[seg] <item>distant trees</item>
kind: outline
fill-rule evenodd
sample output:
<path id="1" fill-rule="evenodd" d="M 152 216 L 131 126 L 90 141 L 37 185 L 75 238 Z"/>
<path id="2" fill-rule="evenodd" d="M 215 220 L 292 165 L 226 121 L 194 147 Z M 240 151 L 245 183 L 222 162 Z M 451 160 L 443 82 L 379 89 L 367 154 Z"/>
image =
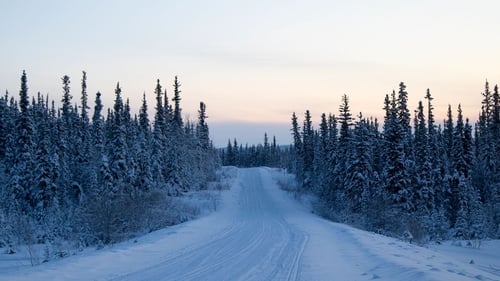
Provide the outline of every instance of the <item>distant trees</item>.
<path id="1" fill-rule="evenodd" d="M 28 92 L 27 75 L 23 71 L 18 99 L 7 94 L 0 98 L 0 219 L 2 227 L 0 245 L 11 243 L 21 222 L 32 226 L 34 242 L 49 242 L 63 239 L 76 240 L 83 245 L 120 241 L 127 232 L 146 231 L 162 226 L 151 222 L 151 211 L 167 201 L 159 199 L 171 196 L 179 196 L 188 191 L 205 188 L 208 181 L 215 180 L 215 170 L 220 164 L 210 139 L 205 104 L 200 102 L 198 122 L 182 121 L 180 102 L 180 84 L 175 76 L 174 89 L 174 108 L 169 106 L 159 80 L 156 85 L 155 94 L 157 103 L 153 125 L 149 119 L 145 93 L 138 116 L 132 116 L 128 100 L 124 101 L 120 85 L 116 84 L 114 104 L 103 118 L 102 93 L 96 92 L 94 110 L 90 119 L 87 90 L 87 73 L 83 72 L 81 83 L 81 103 L 79 107 L 73 104 L 69 76 L 62 77 L 62 90 L 61 109 L 39 94 L 30 101 Z"/>
<path id="2" fill-rule="evenodd" d="M 274 136 L 271 143 L 269 143 L 269 138 L 265 132 L 262 144 L 248 146 L 248 144 L 244 146 L 241 144 L 235 139 L 233 141 L 229 140 L 226 148 L 218 150 L 223 165 L 242 167 L 258 167 L 262 166 L 275 167 L 285 167 L 290 164 L 289 148 L 285 147 L 282 147 L 278 145 Z"/>
<path id="3" fill-rule="evenodd" d="M 292 134 L 294 142 L 291 147 L 290 170 L 295 173 L 305 192 L 315 192 L 322 203 L 324 214 L 337 220 L 356 224 L 368 229 L 396 235 L 410 234 L 418 240 L 450 238 L 468 239 L 499 238 L 500 198 L 499 170 L 500 114 L 498 86 L 491 92 L 486 82 L 479 120 L 473 128 L 468 119 L 464 119 L 460 105 L 458 105 L 456 122 L 450 105 L 442 129 L 435 125 L 431 94 L 428 89 L 425 96 L 427 111 L 422 100 L 418 103 L 412 126 L 405 83 L 399 83 L 399 91 L 385 96 L 384 105 L 385 114 L 383 128 L 379 131 L 377 120 L 366 118 L 360 113 L 357 120 L 353 122 L 347 95 L 343 95 L 338 117 L 322 114 L 318 131 L 311 128 L 310 113 L 306 110 L 303 129 L 299 127 L 296 115 L 292 115 Z"/>

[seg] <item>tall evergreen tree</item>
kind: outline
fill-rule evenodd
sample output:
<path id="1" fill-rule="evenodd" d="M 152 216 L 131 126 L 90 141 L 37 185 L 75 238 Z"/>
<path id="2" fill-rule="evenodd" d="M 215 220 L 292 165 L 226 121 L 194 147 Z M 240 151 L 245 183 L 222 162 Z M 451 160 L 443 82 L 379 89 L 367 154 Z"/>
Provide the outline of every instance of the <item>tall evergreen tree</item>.
<path id="1" fill-rule="evenodd" d="M 115 91 L 115 99 L 113 108 L 114 110 L 112 115 L 113 117 L 111 128 L 109 143 L 109 152 L 111 169 L 114 180 L 114 184 L 112 192 L 116 193 L 120 191 L 124 191 L 128 179 L 127 154 L 126 129 L 123 117 L 124 106 L 121 94 L 121 89 L 118 82 Z"/>
<path id="2" fill-rule="evenodd" d="M 350 132 L 349 129 L 351 125 L 352 127 L 352 120 L 353 120 L 349 105 L 349 99 L 348 97 L 345 93 L 342 98 L 342 102 L 339 108 L 339 114 L 338 121 L 340 124 L 340 134 L 339 139 L 340 145 L 344 145 L 348 141 Z"/>
<path id="3" fill-rule="evenodd" d="M 156 109 L 154 120 L 152 144 L 151 165 L 152 174 L 154 182 L 160 185 L 163 183 L 166 175 L 165 168 L 163 164 L 167 161 L 165 154 L 165 148 L 167 145 L 167 141 L 166 137 L 167 131 L 167 126 L 165 118 L 165 110 L 163 102 L 163 98 L 162 87 L 158 78 L 155 89 L 156 103 L 155 111 Z"/>
<path id="4" fill-rule="evenodd" d="M 139 117 L 139 124 L 142 132 L 144 133 L 148 133 L 150 129 L 150 121 L 148 115 L 148 108 L 146 99 L 146 95 L 144 92 L 143 96 L 142 103 L 140 110 Z"/>
<path id="5" fill-rule="evenodd" d="M 418 171 L 415 180 L 415 190 L 413 196 L 413 205 L 417 207 L 417 216 L 419 216 L 419 220 L 428 225 L 432 222 L 425 220 L 432 215 L 435 210 L 434 199 L 435 190 L 434 181 L 434 175 L 430 143 L 429 130 L 426 126 L 426 121 L 424 114 L 423 102 L 419 102 L 418 110 L 417 110 L 415 118 L 414 141 L 416 165 L 416 171 Z M 429 92 L 427 92 L 426 98 L 430 98 Z M 430 124 L 433 126 L 432 118 L 426 119 L 431 120 Z M 428 112 L 432 115 L 432 110 Z"/>
<path id="6" fill-rule="evenodd" d="M 422 166 L 426 160 L 426 152 L 428 144 L 428 138 L 425 118 L 424 113 L 423 103 L 419 100 L 418 109 L 416 112 L 415 121 L 415 133 L 414 131 L 415 139 L 414 141 L 415 149 L 416 165 L 418 170 Z"/>
<path id="7" fill-rule="evenodd" d="M 63 87 L 62 109 L 62 116 L 68 125 L 71 121 L 71 114 L 73 110 L 71 104 L 72 96 L 70 92 L 70 80 L 69 76 L 66 75 L 62 77 Z"/>
<path id="8" fill-rule="evenodd" d="M 328 190 L 327 176 L 328 170 L 327 161 L 328 163 L 328 146 L 330 141 L 329 136 L 328 123 L 327 118 L 325 113 L 322 113 L 318 136 L 316 139 L 314 152 L 313 169 L 313 183 L 314 191 L 320 195 L 324 195 Z"/>
<path id="9" fill-rule="evenodd" d="M 313 169 L 314 153 L 314 131 L 312 125 L 311 115 L 309 111 L 310 110 L 306 110 L 305 115 L 303 128 L 302 135 L 302 140 L 303 148 L 302 146 L 303 162 L 304 180 L 305 188 L 309 189 L 311 188 L 310 183 Z"/>
<path id="10" fill-rule="evenodd" d="M 300 128 L 298 124 L 297 116 L 296 116 L 295 112 L 293 112 L 291 120 L 292 120 L 292 127 L 291 132 L 292 130 L 293 144 L 293 151 L 294 159 L 295 159 L 292 163 L 292 170 L 297 176 L 300 182 L 303 178 L 303 173 L 302 166 L 303 160 L 302 137 L 300 133 Z"/>
<path id="11" fill-rule="evenodd" d="M 17 141 L 13 159 L 14 161 L 9 180 L 10 191 L 13 201 L 10 201 L 11 207 L 15 208 L 22 212 L 31 213 L 31 207 L 38 205 L 36 193 L 32 188 L 37 185 L 33 181 L 33 172 L 35 167 L 34 150 L 35 146 L 34 139 L 35 131 L 29 105 L 29 101 L 27 81 L 27 76 L 24 70 L 21 77 L 21 88 L 19 93 L 20 97 L 19 102 L 20 114 L 16 123 Z"/>
<path id="12" fill-rule="evenodd" d="M 411 118 L 407 103 L 408 103 L 408 94 L 406 91 L 406 86 L 402 81 L 399 85 L 399 88 L 397 102 L 397 112 L 398 118 L 405 133 L 410 129 L 410 118 Z"/>
<path id="13" fill-rule="evenodd" d="M 370 134 L 369 125 L 360 112 L 359 119 L 353 133 L 353 146 L 354 152 L 350 154 L 350 158 L 347 163 L 345 191 L 351 211 L 357 213 L 367 213 L 369 202 L 372 197 L 373 178 L 372 154 L 370 150 L 372 146 L 370 139 Z"/>
<path id="14" fill-rule="evenodd" d="M 180 103 L 181 99 L 180 94 L 181 92 L 180 87 L 181 85 L 178 80 L 177 76 L 175 76 L 174 85 L 174 98 L 173 96 L 172 100 L 174 103 L 173 122 L 174 128 L 181 129 L 183 126 L 181 111 Z"/>
<path id="15" fill-rule="evenodd" d="M 401 126 L 403 126 L 398 117 L 400 110 L 397 104 L 397 100 L 393 91 L 390 107 L 389 116 L 386 116 L 386 122 L 384 130 L 384 138 L 386 150 L 385 153 L 385 158 L 386 164 L 384 170 L 384 177 L 386 180 L 386 188 L 391 200 L 406 210 L 410 210 L 414 207 L 411 204 L 411 191 L 407 190 L 410 185 L 408 172 L 405 166 L 405 142 L 406 130 Z"/>
<path id="16" fill-rule="evenodd" d="M 210 148 L 209 130 L 208 126 L 206 122 L 207 117 L 206 112 L 206 105 L 204 102 L 200 102 L 200 106 L 198 112 L 198 119 L 197 132 L 196 134 L 202 148 L 206 150 Z"/>
<path id="17" fill-rule="evenodd" d="M 82 89 L 81 94 L 81 119 L 82 119 L 84 123 L 88 123 L 89 119 L 88 113 L 88 109 L 91 109 L 88 105 L 87 85 L 87 75 L 85 71 L 82 71 L 83 75 L 81 85 Z"/>
<path id="18" fill-rule="evenodd" d="M 445 122 L 444 121 L 443 139 L 443 143 L 446 160 L 447 164 L 451 162 L 453 158 L 452 154 L 453 140 L 454 140 L 453 135 L 454 130 L 453 121 L 453 117 L 451 107 L 451 105 L 448 105 L 447 118 Z M 450 170 L 449 166 L 447 170 Z"/>

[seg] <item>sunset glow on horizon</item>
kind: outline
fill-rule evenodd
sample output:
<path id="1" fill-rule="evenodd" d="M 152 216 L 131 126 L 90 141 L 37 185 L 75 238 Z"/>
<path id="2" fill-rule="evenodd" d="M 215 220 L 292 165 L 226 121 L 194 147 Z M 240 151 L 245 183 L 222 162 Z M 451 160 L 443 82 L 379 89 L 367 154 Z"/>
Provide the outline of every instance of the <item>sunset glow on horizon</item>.
<path id="1" fill-rule="evenodd" d="M 171 96 L 174 75 L 178 76 L 181 82 L 183 115 L 195 120 L 200 100 L 207 104 L 211 136 L 217 146 L 226 145 L 227 139 L 236 137 L 244 143 L 260 143 L 265 132 L 276 136 L 280 144 L 290 144 L 289 126 L 292 112 L 296 112 L 301 120 L 306 109 L 311 111 L 316 126 L 323 112 L 337 114 L 342 94 L 349 95 L 352 115 L 376 116 L 382 124 L 384 96 L 398 89 L 399 82 L 405 82 L 409 96 L 409 107 L 413 111 L 429 87 L 434 98 L 435 116 L 439 125 L 444 118 L 448 103 L 452 105 L 455 114 L 459 102 L 466 117 L 476 121 L 479 112 L 485 81 L 489 81 L 491 90 L 500 80 L 500 39 L 497 35 L 500 26 L 498 1 L 323 1 L 187 1 L 70 1 L 1 1 L 0 5 L 3 15 L 0 19 L 0 89 L 18 97 L 21 72 L 26 69 L 31 97 L 39 91 L 57 102 L 61 99 L 61 76 L 71 76 L 73 103 L 79 103 L 81 70 L 88 73 L 88 90 L 92 108 L 95 92 L 102 91 L 105 108 L 112 107 L 116 82 L 120 82 L 124 97 L 129 99 L 134 113 L 138 112 L 142 95 L 146 93 L 152 115 L 155 104 L 153 91 L 158 78 Z"/>

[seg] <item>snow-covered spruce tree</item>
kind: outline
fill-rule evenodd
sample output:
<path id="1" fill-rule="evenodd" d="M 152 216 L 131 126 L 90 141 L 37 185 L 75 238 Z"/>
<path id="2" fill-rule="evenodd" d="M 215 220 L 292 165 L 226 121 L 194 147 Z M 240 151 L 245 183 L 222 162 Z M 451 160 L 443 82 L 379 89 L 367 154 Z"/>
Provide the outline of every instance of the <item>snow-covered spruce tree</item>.
<path id="1" fill-rule="evenodd" d="M 482 240 L 486 236 L 489 229 L 487 226 L 488 219 L 485 210 L 484 205 L 481 201 L 479 189 L 474 186 L 471 181 L 472 175 L 472 168 L 474 164 L 473 147 L 472 128 L 467 117 L 464 129 L 464 138 L 463 142 L 464 148 L 464 157 L 466 162 L 469 163 L 468 168 L 469 188 L 464 195 L 467 196 L 469 211 L 469 224 L 470 222 L 469 235 L 470 239 Z"/>
<path id="2" fill-rule="evenodd" d="M 270 156 L 269 165 L 272 167 L 279 167 L 281 166 L 280 161 L 280 152 L 281 152 L 280 148 L 277 143 L 276 137 L 274 135 L 272 141 L 270 148 Z"/>
<path id="3" fill-rule="evenodd" d="M 128 154 L 126 160 L 127 170 L 128 184 L 128 188 L 131 188 L 130 193 L 135 195 L 137 192 L 137 187 L 134 183 L 134 179 L 136 178 L 137 168 L 136 162 L 138 149 L 135 148 L 135 144 L 138 142 L 137 139 L 139 132 L 137 119 L 132 119 L 131 113 L 130 102 L 129 98 L 127 98 L 125 104 L 124 102 L 123 118 L 125 130 L 125 138 L 127 150 Z"/>
<path id="4" fill-rule="evenodd" d="M 326 160 L 325 165 L 326 173 L 324 181 L 325 187 L 324 195 L 323 197 L 326 202 L 333 202 L 336 195 L 336 191 L 334 188 L 335 175 L 334 172 L 334 167 L 336 167 L 337 160 L 338 140 L 338 136 L 337 119 L 334 114 L 329 114 L 328 121 L 328 141 L 326 151 Z"/>
<path id="5" fill-rule="evenodd" d="M 259 154 L 261 159 L 260 159 L 264 165 L 265 166 L 269 166 L 270 154 L 270 148 L 269 139 L 266 131 L 264 134 L 264 141 L 262 149 Z"/>
<path id="6" fill-rule="evenodd" d="M 176 77 L 175 75 L 173 87 L 174 85 L 174 98 L 173 96 L 172 100 L 174 103 L 174 107 L 172 125 L 174 128 L 174 130 L 179 130 L 183 128 L 183 124 L 181 110 L 180 103 L 181 99 L 180 94 L 181 93 L 180 88 L 181 85 L 179 81 L 177 75 Z"/>
<path id="7" fill-rule="evenodd" d="M 372 145 L 371 141 L 369 124 L 360 112 L 359 118 L 355 125 L 353 132 L 353 138 L 352 143 L 353 153 L 350 153 L 350 158 L 347 163 L 345 187 L 345 193 L 349 207 L 350 212 L 358 214 L 365 215 L 370 211 L 369 201 L 371 200 L 373 192 L 373 186 L 374 172 L 372 164 L 373 162 L 371 149 Z"/>
<path id="8" fill-rule="evenodd" d="M 200 102 L 198 113 L 198 121 L 196 127 L 196 137 L 197 141 L 196 145 L 198 169 L 199 169 L 204 180 L 215 180 L 215 171 L 217 165 L 215 161 L 215 152 L 210 140 L 209 133 L 209 128 L 206 121 L 208 117 L 206 111 L 206 105 L 204 102 Z"/>
<path id="9" fill-rule="evenodd" d="M 394 203 L 400 205 L 403 210 L 410 210 L 412 209 L 410 197 L 412 193 L 407 189 L 410 185 L 409 178 L 405 164 L 405 153 L 404 149 L 406 132 L 403 128 L 398 116 L 398 110 L 396 106 L 396 101 L 395 92 L 393 92 L 390 107 L 389 114 L 386 118 L 386 124 L 384 124 L 384 140 L 386 149 L 385 154 L 386 165 L 384 169 L 384 177 L 386 181 L 386 189 L 390 197 Z"/>
<path id="10" fill-rule="evenodd" d="M 372 158 L 373 160 L 373 168 L 376 173 L 376 177 L 377 187 L 379 187 L 378 183 L 380 182 L 380 177 L 382 173 L 383 167 L 383 155 L 384 147 L 382 137 L 382 132 L 379 127 L 380 125 L 377 118 L 370 118 L 370 137 L 372 140 L 372 148 L 371 150 L 373 154 Z"/>
<path id="11" fill-rule="evenodd" d="M 440 140 L 440 135 L 436 127 L 432 102 L 433 98 L 429 89 L 427 89 L 425 97 L 427 101 L 427 134 L 426 157 L 423 168 L 425 171 L 425 178 L 422 178 L 423 182 L 420 183 L 421 187 L 428 186 L 432 189 L 430 195 L 435 199 L 427 201 L 425 205 L 426 211 L 430 211 L 430 216 L 422 219 L 427 226 L 427 231 L 429 235 L 429 239 L 436 240 L 440 240 L 446 237 L 449 227 L 449 222 L 445 216 L 445 190 L 443 180 L 445 170 L 443 162 L 445 154 L 443 144 Z M 425 198 L 424 193 L 421 198 Z"/>
<path id="12" fill-rule="evenodd" d="M 81 89 L 81 110 L 79 118 L 75 116 L 75 129 L 73 156 L 72 155 L 74 165 L 73 172 L 73 181 L 80 188 L 78 201 L 81 203 L 87 194 L 91 192 L 95 185 L 95 179 L 96 175 L 94 166 L 89 156 L 92 150 L 92 146 L 91 129 L 88 110 L 90 109 L 88 105 L 87 82 L 87 75 L 85 71 L 82 72 Z"/>
<path id="13" fill-rule="evenodd" d="M 303 172 L 304 178 L 302 183 L 302 187 L 307 191 L 312 191 L 312 178 L 314 155 L 314 131 L 312 125 L 311 115 L 309 110 L 306 110 L 304 120 L 304 124 L 302 130 L 302 148 L 303 168 Z"/>
<path id="14" fill-rule="evenodd" d="M 313 185 L 315 193 L 320 196 L 324 196 L 328 190 L 328 185 L 327 181 L 328 175 L 328 152 L 329 138 L 328 123 L 327 118 L 325 113 L 322 113 L 321 118 L 318 137 L 316 139 L 314 152 L 313 169 L 314 170 L 313 177 Z"/>
<path id="15" fill-rule="evenodd" d="M 120 240 L 120 232 L 128 228 L 124 219 L 127 214 L 124 201 L 125 195 L 131 192 L 127 168 L 127 157 L 126 128 L 123 114 L 124 108 L 119 82 L 115 89 L 115 98 L 113 111 L 108 110 L 108 115 L 104 129 L 103 148 L 103 154 L 100 165 L 98 190 L 94 194 L 90 210 L 91 218 L 92 231 L 99 243 L 107 244 Z M 98 122 L 93 126 L 99 126 L 100 94 L 96 98 L 96 111 L 93 118 Z M 97 139 L 94 141 L 99 143 L 99 132 L 95 131 Z M 128 209 L 133 208 L 128 205 Z"/>
<path id="16" fill-rule="evenodd" d="M 148 191 L 152 187 L 153 181 L 153 176 L 151 164 L 151 148 L 152 137 L 149 117 L 148 114 L 148 107 L 146 99 L 146 93 L 143 94 L 142 104 L 140 109 L 139 116 L 138 132 L 135 144 L 134 145 L 134 149 L 136 152 L 136 164 L 137 170 L 136 177 L 134 182 L 134 186 L 139 190 Z"/>
<path id="17" fill-rule="evenodd" d="M 414 124 L 414 144 L 415 164 L 418 169 L 423 166 L 426 160 L 428 143 L 428 139 L 425 116 L 424 115 L 424 109 L 422 101 L 419 101 L 418 108 L 415 113 Z"/>
<path id="18" fill-rule="evenodd" d="M 408 94 L 406 90 L 406 85 L 402 82 L 400 82 L 396 103 L 398 120 L 403 134 L 402 138 L 403 140 L 403 150 L 404 166 L 405 172 L 408 176 L 409 184 L 405 188 L 408 195 L 408 204 L 406 204 L 407 211 L 413 212 L 415 209 L 415 196 L 417 192 L 417 172 L 415 162 L 415 150 L 413 141 L 414 139 L 412 133 L 410 112 L 408 108 Z"/>
<path id="19" fill-rule="evenodd" d="M 70 77 L 66 75 L 65 74 L 62 78 L 63 88 L 63 97 L 61 101 L 62 105 L 62 117 L 66 123 L 69 123 L 73 120 L 70 120 L 72 116 L 71 113 L 73 112 L 73 108 L 71 103 L 72 97 L 72 96 L 70 92 Z"/>
<path id="20" fill-rule="evenodd" d="M 236 165 L 235 164 L 235 153 L 230 139 L 228 139 L 228 141 L 225 152 L 224 150 L 223 153 L 224 153 L 223 158 L 223 165 L 232 166 Z"/>
<path id="21" fill-rule="evenodd" d="M 344 197 L 346 194 L 346 179 L 347 169 L 349 165 L 350 154 L 353 150 L 352 143 L 352 133 L 351 129 L 353 117 L 350 111 L 349 100 L 348 96 L 345 93 L 342 97 L 342 101 L 339 110 L 338 123 L 340 123 L 340 127 L 338 141 L 338 145 L 336 151 L 336 158 L 335 162 L 336 166 L 332 167 L 334 176 L 333 182 L 334 196 L 334 205 L 338 208 L 345 209 L 347 206 L 340 204 L 344 201 Z"/>
<path id="22" fill-rule="evenodd" d="M 303 170 L 303 152 L 302 137 L 300 133 L 300 128 L 298 124 L 297 116 L 294 111 L 291 119 L 292 121 L 292 127 L 291 131 L 292 131 L 293 142 L 292 151 L 293 159 L 291 163 L 291 171 L 296 175 L 299 182 L 300 182 L 304 179 Z"/>
<path id="23" fill-rule="evenodd" d="M 199 144 L 199 146 L 203 149 L 207 150 L 210 148 L 209 129 L 206 120 L 208 117 L 206 113 L 206 105 L 204 102 L 200 102 L 200 104 L 198 112 L 198 121 L 196 129 L 196 136 L 198 140 Z"/>
<path id="24" fill-rule="evenodd" d="M 431 128 L 426 128 L 426 121 L 422 102 L 419 102 L 418 110 L 416 110 L 414 136 L 415 158 L 415 168 L 417 172 L 415 180 L 415 190 L 413 198 L 413 203 L 415 207 L 414 219 L 414 224 L 420 228 L 423 235 L 426 235 L 428 239 L 442 239 L 448 231 L 448 224 L 444 217 L 444 212 L 442 209 L 442 204 L 437 200 L 436 193 L 439 193 L 440 186 L 436 183 L 439 176 L 436 166 L 437 161 L 435 159 L 437 155 L 431 151 L 437 151 L 436 145 L 436 134 L 434 124 L 430 93 L 427 89 L 428 109 L 429 117 L 427 121 Z M 425 239 L 425 237 L 420 238 Z"/>
<path id="25" fill-rule="evenodd" d="M 151 168 L 153 181 L 161 187 L 165 184 L 166 174 L 164 170 L 163 163 L 167 162 L 165 151 L 167 144 L 167 120 L 165 120 L 165 111 L 169 109 L 164 108 L 162 88 L 161 84 L 158 78 L 154 92 L 156 99 L 155 115 L 153 125 L 151 155 Z"/>
<path id="26" fill-rule="evenodd" d="M 102 196 L 107 193 L 107 190 L 111 190 L 113 182 L 109 162 L 108 152 L 105 149 L 106 144 L 105 135 L 105 127 L 104 120 L 101 113 L 103 108 L 101 97 L 102 93 L 98 92 L 96 94 L 94 110 L 91 129 L 92 148 L 91 161 L 94 168 L 95 178 L 94 186 L 91 189 L 91 193 L 94 198 Z"/>
<path id="27" fill-rule="evenodd" d="M 82 230 L 82 241 L 84 245 L 95 243 L 95 239 L 101 243 L 109 243 L 112 241 L 111 236 L 111 208 L 112 200 L 110 191 L 113 189 L 114 180 L 112 174 L 108 152 L 106 148 L 107 140 L 107 135 L 105 131 L 105 121 L 102 115 L 103 106 L 100 92 L 96 92 L 94 111 L 92 118 L 91 131 L 92 150 L 90 158 L 91 165 L 93 166 L 93 177 L 89 179 L 91 187 L 87 197 L 85 216 L 82 219 L 80 226 Z"/>
<path id="28" fill-rule="evenodd" d="M 27 80 L 27 76 L 24 70 L 21 79 L 21 88 L 19 94 L 19 106 L 20 112 L 15 122 L 15 130 L 16 134 L 13 138 L 18 140 L 14 145 L 12 163 L 13 167 L 10 171 L 9 176 L 8 189 L 7 194 L 10 194 L 8 204 L 11 210 L 8 214 L 12 212 L 19 214 L 31 214 L 32 208 L 38 204 L 36 192 L 34 193 L 33 187 L 35 186 L 33 172 L 36 166 L 35 157 L 35 130 L 29 106 L 29 101 Z"/>
<path id="29" fill-rule="evenodd" d="M 435 123 L 434 113 L 433 112 L 434 108 L 432 104 L 433 97 L 432 96 L 429 89 L 427 89 L 425 99 L 427 99 L 427 131 L 428 129 L 427 137 L 428 155 L 431 155 L 430 160 L 432 164 L 434 185 L 437 189 L 437 185 L 439 185 L 440 170 L 443 164 L 439 155 L 443 155 L 443 153 L 440 153 L 442 145 L 440 145 L 438 135 L 437 129 Z"/>
<path id="30" fill-rule="evenodd" d="M 413 198 L 416 210 L 421 220 L 429 216 L 434 209 L 434 192 L 432 156 L 430 154 L 430 144 L 428 130 L 426 127 L 426 120 L 424 114 L 423 104 L 420 100 L 415 119 L 414 140 L 415 168 L 418 172 L 416 175 L 416 187 Z"/>
<path id="31" fill-rule="evenodd" d="M 63 210 L 69 210 L 69 207 L 81 200 L 83 193 L 80 183 L 75 180 L 79 173 L 78 168 L 79 153 L 78 148 L 80 148 L 81 144 L 77 134 L 78 128 L 78 117 L 77 113 L 72 105 L 72 96 L 70 90 L 70 77 L 65 75 L 61 78 L 62 82 L 63 96 L 61 101 L 62 106 L 58 113 L 59 118 L 56 121 L 56 128 L 55 132 L 56 136 L 55 144 L 59 162 L 58 167 L 59 167 L 57 184 L 58 188 L 57 194 L 59 202 L 63 206 Z"/>
<path id="32" fill-rule="evenodd" d="M 113 189 L 108 191 L 110 194 L 120 192 L 124 192 L 127 187 L 128 181 L 127 151 L 126 132 L 126 126 L 124 118 L 124 109 L 123 100 L 121 96 L 121 89 L 118 82 L 115 91 L 115 100 L 114 104 L 111 124 L 110 137 L 108 141 L 109 156 L 111 172 L 114 180 L 113 183 Z"/>
<path id="33" fill-rule="evenodd" d="M 243 166 L 244 162 L 243 151 L 242 145 L 239 145 L 237 140 L 235 137 L 233 140 L 233 157 L 235 165 L 239 167 Z"/>
<path id="34" fill-rule="evenodd" d="M 443 144 L 445 155 L 445 163 L 449 165 L 446 166 L 446 171 L 449 175 L 451 169 L 453 168 L 448 164 L 451 164 L 453 160 L 452 151 L 454 138 L 453 137 L 454 128 L 453 121 L 453 117 L 451 105 L 448 105 L 447 116 L 445 122 L 444 120 L 443 139 Z"/>
<path id="35" fill-rule="evenodd" d="M 36 136 L 37 142 L 35 156 L 36 165 L 33 192 L 36 198 L 37 204 L 35 207 L 39 216 L 43 216 L 43 214 L 49 207 L 57 207 L 57 200 L 55 192 L 57 188 L 56 183 L 57 175 L 57 159 L 51 137 L 51 121 L 49 117 L 48 109 L 39 94 L 38 103 L 33 107 L 36 126 L 38 128 Z"/>
<path id="36" fill-rule="evenodd" d="M 397 105 L 397 115 L 401 128 L 403 132 L 403 139 L 405 156 L 407 157 L 407 161 L 410 160 L 408 156 L 411 155 L 412 149 L 412 141 L 411 134 L 412 132 L 410 123 L 411 121 L 411 117 L 410 112 L 408 108 L 408 94 L 406 90 L 406 85 L 402 82 L 400 82 L 399 87 L 398 96 L 396 101 Z"/>
<path id="37" fill-rule="evenodd" d="M 398 117 L 397 101 L 395 91 L 392 92 L 389 109 L 385 113 L 390 115 L 385 117 L 385 121 L 383 134 L 385 147 L 384 152 L 384 160 L 385 164 L 382 175 L 384 190 L 382 196 L 381 201 L 386 201 L 387 206 L 384 211 L 380 211 L 382 219 L 379 226 L 394 233 L 401 233 L 407 230 L 406 227 L 407 214 L 414 208 L 413 204 L 410 176 L 406 165 L 405 144 L 406 131 L 402 127 L 401 123 Z"/>
<path id="38" fill-rule="evenodd" d="M 188 160 L 186 156 L 189 152 L 186 145 L 183 141 L 186 137 L 184 129 L 184 125 L 182 120 L 180 103 L 181 99 L 180 94 L 180 84 L 176 75 L 174 82 L 174 96 L 172 100 L 174 103 L 173 114 L 171 119 L 167 126 L 167 144 L 165 148 L 168 161 L 164 164 L 165 168 L 165 177 L 167 184 L 168 193 L 175 195 L 188 190 L 191 182 Z"/>

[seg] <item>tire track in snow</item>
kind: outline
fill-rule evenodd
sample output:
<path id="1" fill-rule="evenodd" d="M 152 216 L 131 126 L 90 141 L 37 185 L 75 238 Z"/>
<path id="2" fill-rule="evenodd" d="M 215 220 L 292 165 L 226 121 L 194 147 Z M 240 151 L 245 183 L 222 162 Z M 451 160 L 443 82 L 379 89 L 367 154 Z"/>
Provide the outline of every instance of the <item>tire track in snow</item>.
<path id="1" fill-rule="evenodd" d="M 175 253 L 166 253 L 166 257 L 157 264 L 133 273 L 113 279 L 116 280 L 297 280 L 300 270 L 300 260 L 307 241 L 307 236 L 289 223 L 283 218 L 283 210 L 278 208 L 263 186 L 259 169 L 246 169 L 241 171 L 241 189 L 238 201 L 238 208 L 234 214 L 230 224 L 222 231 L 204 243 L 193 245 Z"/>

